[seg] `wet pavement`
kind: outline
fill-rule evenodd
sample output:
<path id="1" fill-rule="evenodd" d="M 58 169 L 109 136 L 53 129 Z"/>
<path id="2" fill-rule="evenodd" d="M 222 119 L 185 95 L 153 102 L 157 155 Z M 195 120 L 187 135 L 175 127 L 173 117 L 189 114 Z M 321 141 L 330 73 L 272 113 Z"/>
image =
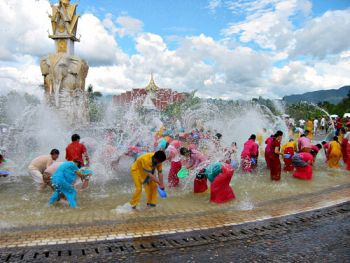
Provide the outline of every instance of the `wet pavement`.
<path id="1" fill-rule="evenodd" d="M 91 223 L 82 223 L 78 220 L 76 224 L 39 225 L 33 226 L 32 225 L 5 229 L 1 230 L 0 241 L 0 248 L 5 248 L 18 247 L 16 248 L 50 245 L 68 244 L 115 240 L 121 240 L 130 238 L 153 237 L 169 234 L 183 233 L 201 230 L 203 231 L 224 226 L 233 226 L 251 222 L 260 221 L 323 208 L 339 204 L 350 201 L 350 184 L 346 184 L 317 192 L 271 201 L 262 202 L 252 209 L 242 210 L 230 209 L 228 205 L 217 206 L 215 210 L 207 211 L 201 211 L 195 210 L 179 212 L 175 214 L 161 214 L 157 213 L 157 209 L 146 211 L 137 211 L 135 216 L 126 215 L 122 218 L 107 221 L 103 220 Z"/>
<path id="2" fill-rule="evenodd" d="M 350 262 L 350 202 L 346 202 L 342 204 L 322 209 L 250 223 L 182 233 L 118 240 L 32 247 L 20 248 L 6 248 L 0 249 L 0 262 L 7 262 L 307 262 Z"/>

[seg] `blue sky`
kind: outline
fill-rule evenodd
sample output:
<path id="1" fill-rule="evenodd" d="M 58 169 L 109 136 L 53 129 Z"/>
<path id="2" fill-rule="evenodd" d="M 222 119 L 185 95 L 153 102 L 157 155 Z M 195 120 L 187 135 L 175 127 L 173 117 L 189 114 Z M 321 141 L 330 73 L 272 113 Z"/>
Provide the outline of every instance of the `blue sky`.
<path id="1" fill-rule="evenodd" d="M 86 83 L 105 93 L 115 94 L 146 85 L 152 71 L 159 86 L 184 91 L 198 90 L 197 94 L 202 97 L 239 98 L 247 99 L 258 96 L 273 98 L 280 98 L 285 95 L 323 89 L 331 89 L 350 84 L 350 0 L 98 0 L 80 0 L 78 10 L 81 15 L 78 30 L 82 41 L 75 46 L 76 54 L 86 60 L 90 67 Z M 3 85 L 1 93 L 14 89 L 36 94 L 40 93 L 37 88 L 42 82 L 39 64 L 40 58 L 54 51 L 53 41 L 47 37 L 47 30 L 51 28 L 47 14 L 50 10 L 49 0 L 12 0 L 0 2 L 0 21 L 2 37 L 0 41 L 0 81 Z"/>
<path id="2" fill-rule="evenodd" d="M 88 0 L 80 2 L 80 12 L 91 12 L 103 20 L 106 13 L 110 13 L 116 18 L 119 16 L 129 16 L 141 20 L 144 24 L 144 31 L 158 34 L 164 37 L 169 44 L 174 44 L 171 40 L 171 36 L 179 36 L 198 35 L 202 33 L 209 35 L 216 39 L 221 39 L 220 30 L 229 22 L 230 12 L 226 10 L 221 10 L 216 13 L 209 12 L 208 5 L 208 1 L 199 0 L 193 1 L 176 0 L 172 1 L 152 0 L 111 1 L 113 0 L 101 1 L 101 6 L 97 6 L 95 1 Z M 128 37 L 118 38 L 118 43 L 130 54 L 135 52 Z"/>
<path id="3" fill-rule="evenodd" d="M 242 21 L 245 17 L 243 9 L 241 13 L 233 14 L 230 10 L 226 8 L 229 1 L 218 1 L 219 5 L 214 11 L 209 8 L 210 1 L 206 0 L 106 0 L 100 1 L 88 0 L 84 0 L 79 2 L 79 13 L 92 13 L 101 19 L 105 17 L 106 13 L 111 13 L 116 18 L 119 16 L 129 16 L 141 20 L 144 24 L 143 29 L 147 32 L 151 32 L 163 36 L 171 45 L 171 36 L 184 36 L 204 34 L 213 37 L 216 41 L 223 38 L 221 30 L 226 27 L 229 23 Z M 319 16 L 327 11 L 334 10 L 345 9 L 350 7 L 350 0 L 314 0 L 312 3 L 312 9 L 311 16 Z M 128 54 L 136 53 L 131 42 L 132 38 L 122 37 L 117 40 L 118 42 Z M 292 19 L 296 29 L 303 25 L 306 19 L 298 16 Z M 254 47 L 251 43 L 246 45 Z"/>

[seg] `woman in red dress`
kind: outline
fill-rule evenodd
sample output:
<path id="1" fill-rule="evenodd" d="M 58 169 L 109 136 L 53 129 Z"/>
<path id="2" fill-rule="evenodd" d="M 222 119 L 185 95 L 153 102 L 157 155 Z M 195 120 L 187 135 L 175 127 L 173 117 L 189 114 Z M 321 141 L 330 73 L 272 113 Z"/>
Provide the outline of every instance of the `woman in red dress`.
<path id="1" fill-rule="evenodd" d="M 280 144 L 282 139 L 283 133 L 282 131 L 277 131 L 273 138 L 273 140 L 271 144 L 270 153 L 270 172 L 271 180 L 278 181 L 280 180 L 281 174 L 281 168 L 280 155 L 284 155 L 283 154 L 280 149 Z"/>
<path id="2" fill-rule="evenodd" d="M 313 150 L 312 149 L 310 153 L 306 152 L 302 152 L 297 154 L 299 155 L 294 158 L 299 158 L 299 162 L 294 162 L 295 170 L 293 174 L 294 177 L 298 179 L 305 180 L 311 180 L 313 176 L 313 168 L 312 166 L 317 153 Z"/>
<path id="3" fill-rule="evenodd" d="M 265 150 L 265 159 L 267 167 L 267 169 L 270 169 L 270 154 L 271 144 L 273 140 L 274 135 L 272 135 L 266 139 L 265 142 L 266 145 Z"/>

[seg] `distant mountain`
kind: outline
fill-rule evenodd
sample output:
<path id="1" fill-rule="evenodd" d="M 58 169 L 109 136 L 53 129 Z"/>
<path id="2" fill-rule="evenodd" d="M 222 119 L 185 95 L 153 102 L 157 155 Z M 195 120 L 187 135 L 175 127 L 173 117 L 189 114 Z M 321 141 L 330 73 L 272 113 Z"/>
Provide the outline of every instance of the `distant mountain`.
<path id="1" fill-rule="evenodd" d="M 309 92 L 302 94 L 285 96 L 284 95 L 283 100 L 289 103 L 296 103 L 301 101 L 305 101 L 314 103 L 318 103 L 323 101 L 327 101 L 333 104 L 336 104 L 340 102 L 350 91 L 350 86 L 344 86 L 338 89 L 322 90 L 317 91 Z"/>

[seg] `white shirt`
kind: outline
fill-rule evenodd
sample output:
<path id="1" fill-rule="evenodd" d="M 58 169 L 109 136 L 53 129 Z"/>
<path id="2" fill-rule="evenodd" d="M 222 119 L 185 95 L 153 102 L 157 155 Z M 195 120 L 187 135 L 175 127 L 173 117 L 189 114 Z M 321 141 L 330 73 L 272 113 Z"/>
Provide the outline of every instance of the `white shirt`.
<path id="1" fill-rule="evenodd" d="M 349 131 L 345 134 L 344 138 L 347 139 L 349 144 L 350 144 L 350 131 Z"/>
<path id="2" fill-rule="evenodd" d="M 299 120 L 299 122 L 300 126 L 304 126 L 305 122 L 305 120 Z"/>
<path id="3" fill-rule="evenodd" d="M 320 125 L 321 123 L 321 126 L 325 126 L 325 118 L 322 118 L 321 121 Z"/>
<path id="4" fill-rule="evenodd" d="M 316 118 L 313 123 L 315 128 L 316 127 L 318 126 L 318 120 Z"/>

